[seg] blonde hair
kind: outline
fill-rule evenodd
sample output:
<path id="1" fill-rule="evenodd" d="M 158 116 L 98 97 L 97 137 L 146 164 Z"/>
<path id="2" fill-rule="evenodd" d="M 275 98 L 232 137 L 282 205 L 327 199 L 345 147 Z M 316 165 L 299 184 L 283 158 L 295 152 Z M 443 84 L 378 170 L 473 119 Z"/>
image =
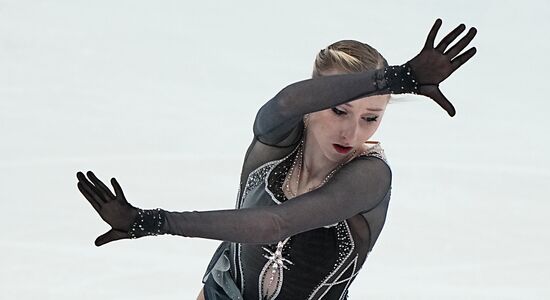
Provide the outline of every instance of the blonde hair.
<path id="1" fill-rule="evenodd" d="M 315 59 L 312 77 L 314 78 L 322 76 L 324 72 L 335 70 L 344 73 L 350 73 L 361 72 L 369 70 L 383 68 L 388 66 L 386 59 L 375 49 L 367 44 L 352 40 L 341 40 L 330 45 L 324 49 L 320 50 Z"/>

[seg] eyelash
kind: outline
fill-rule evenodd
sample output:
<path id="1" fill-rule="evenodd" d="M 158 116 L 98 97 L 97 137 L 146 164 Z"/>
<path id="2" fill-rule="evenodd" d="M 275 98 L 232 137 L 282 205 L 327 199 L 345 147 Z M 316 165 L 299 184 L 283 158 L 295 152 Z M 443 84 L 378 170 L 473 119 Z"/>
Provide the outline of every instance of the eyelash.
<path id="1" fill-rule="evenodd" d="M 347 113 L 345 112 L 340 110 L 335 107 L 331 108 L 336 115 L 342 115 Z M 366 120 L 368 122 L 376 122 L 378 117 L 379 116 L 375 116 L 373 117 L 367 117 L 367 118 L 363 120 Z"/>
<path id="2" fill-rule="evenodd" d="M 341 115 L 345 113 L 346 112 L 344 112 L 340 110 L 335 107 L 333 107 L 332 110 L 336 115 Z"/>

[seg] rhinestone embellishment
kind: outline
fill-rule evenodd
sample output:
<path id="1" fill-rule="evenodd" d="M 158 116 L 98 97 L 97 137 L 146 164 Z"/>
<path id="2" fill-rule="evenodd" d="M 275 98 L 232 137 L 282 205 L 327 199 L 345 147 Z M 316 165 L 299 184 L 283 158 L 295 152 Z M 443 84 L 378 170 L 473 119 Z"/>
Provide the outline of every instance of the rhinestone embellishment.
<path id="1" fill-rule="evenodd" d="M 283 249 L 291 237 L 287 237 L 284 241 L 279 241 L 274 251 L 271 250 L 266 247 L 261 248 L 268 253 L 263 253 L 263 256 L 268 259 L 261 272 L 259 278 L 259 299 L 275 299 L 278 295 L 281 289 L 283 280 L 283 269 L 289 270 L 288 266 L 293 264 L 290 260 L 283 257 Z"/>

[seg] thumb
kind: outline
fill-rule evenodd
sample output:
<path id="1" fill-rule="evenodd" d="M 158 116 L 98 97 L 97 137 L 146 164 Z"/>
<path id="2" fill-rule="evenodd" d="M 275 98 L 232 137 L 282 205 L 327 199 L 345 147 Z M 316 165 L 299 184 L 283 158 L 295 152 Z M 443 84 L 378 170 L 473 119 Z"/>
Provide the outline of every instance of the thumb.
<path id="1" fill-rule="evenodd" d="M 129 238 L 128 233 L 123 231 L 111 229 L 111 230 L 100 236 L 95 240 L 95 245 L 98 246 L 98 247 L 102 245 L 116 240 L 125 239 Z"/>
<path id="2" fill-rule="evenodd" d="M 421 85 L 419 88 L 419 93 L 428 97 L 432 99 L 452 117 L 456 114 L 456 110 L 452 104 L 442 93 L 437 85 Z"/>

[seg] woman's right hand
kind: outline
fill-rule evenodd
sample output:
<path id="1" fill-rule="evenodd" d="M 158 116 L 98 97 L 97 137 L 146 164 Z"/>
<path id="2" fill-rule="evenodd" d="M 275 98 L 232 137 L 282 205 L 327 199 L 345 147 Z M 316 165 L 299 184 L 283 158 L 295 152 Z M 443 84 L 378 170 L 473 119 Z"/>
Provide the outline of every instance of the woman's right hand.
<path id="1" fill-rule="evenodd" d="M 81 172 L 76 173 L 78 181 L 77 186 L 80 191 L 104 221 L 112 227 L 109 231 L 95 239 L 95 246 L 100 246 L 109 242 L 117 240 L 130 238 L 129 233 L 130 228 L 138 214 L 138 209 L 127 202 L 122 190 L 115 178 L 110 179 L 116 193 L 113 194 L 109 188 L 101 181 L 97 178 L 93 172 L 87 171 L 88 178 Z"/>
<path id="2" fill-rule="evenodd" d="M 472 27 L 465 36 L 449 49 L 446 48 L 465 30 L 466 26 L 462 23 L 444 37 L 436 47 L 434 47 L 434 41 L 437 33 L 442 23 L 441 19 L 437 19 L 429 33 L 425 44 L 420 53 L 408 62 L 409 65 L 418 84 L 418 94 L 424 95 L 431 98 L 443 108 L 452 117 L 456 112 L 453 106 L 442 93 L 439 89 L 439 84 L 477 53 L 474 46 L 463 53 L 458 55 L 472 40 L 477 32 L 476 28 Z"/>

